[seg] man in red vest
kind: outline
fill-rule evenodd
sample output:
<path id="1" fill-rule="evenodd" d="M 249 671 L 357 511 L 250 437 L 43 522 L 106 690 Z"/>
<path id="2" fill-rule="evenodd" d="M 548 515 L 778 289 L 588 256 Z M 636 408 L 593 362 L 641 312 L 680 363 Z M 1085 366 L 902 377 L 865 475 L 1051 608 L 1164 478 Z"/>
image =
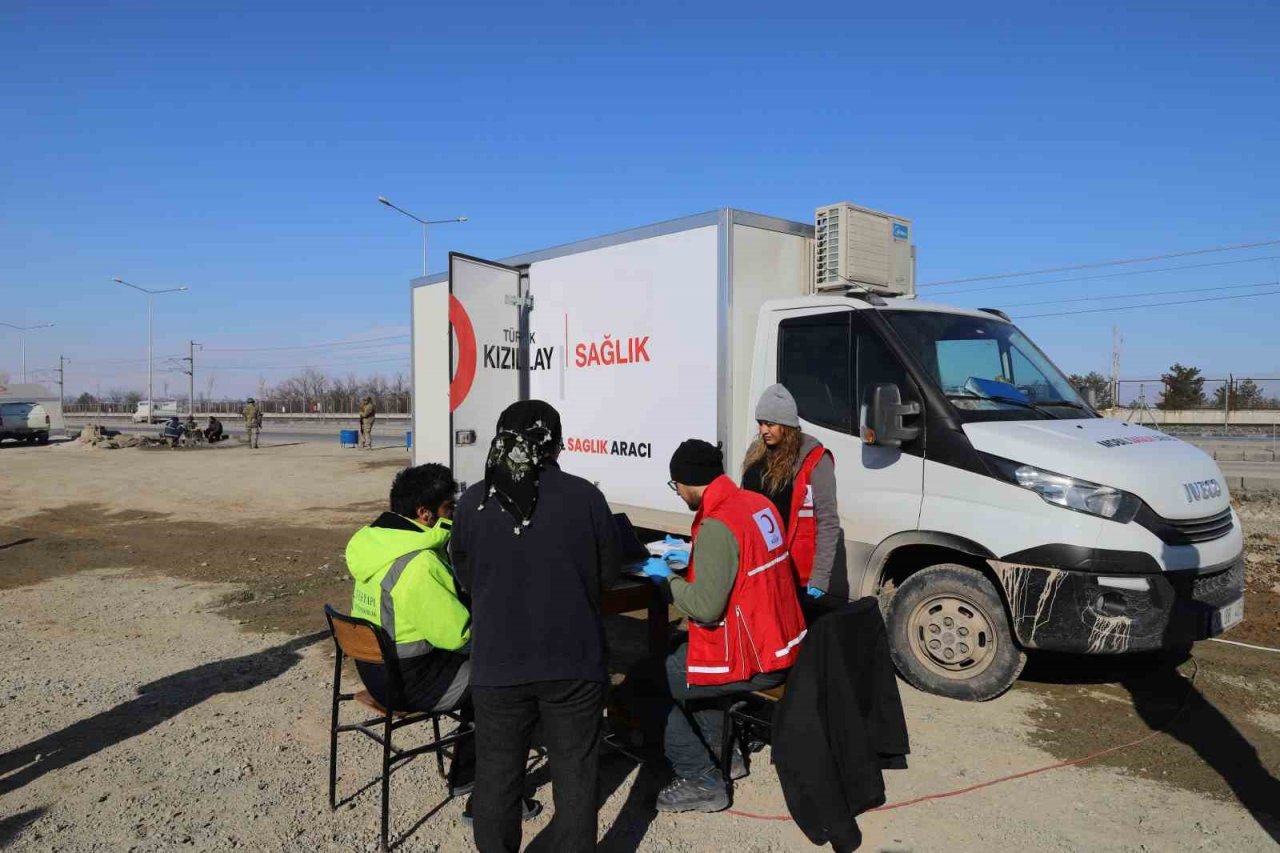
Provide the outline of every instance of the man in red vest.
<path id="1" fill-rule="evenodd" d="M 688 640 L 666 658 L 666 680 L 672 704 L 666 720 L 664 750 L 677 776 L 658 795 L 658 811 L 720 811 L 730 804 L 728 785 L 712 753 L 720 749 L 724 713 L 707 699 L 774 687 L 784 682 L 786 670 L 795 662 L 805 631 L 782 521 L 774 505 L 761 495 L 741 489 L 725 475 L 720 449 L 694 438 L 681 443 L 670 461 L 671 486 L 696 514 L 692 527 L 692 556 L 677 552 L 665 558 L 688 561 L 687 579 L 673 575 L 664 559 L 653 558 L 645 567 L 645 573 L 660 583 L 669 600 L 688 618 Z"/>

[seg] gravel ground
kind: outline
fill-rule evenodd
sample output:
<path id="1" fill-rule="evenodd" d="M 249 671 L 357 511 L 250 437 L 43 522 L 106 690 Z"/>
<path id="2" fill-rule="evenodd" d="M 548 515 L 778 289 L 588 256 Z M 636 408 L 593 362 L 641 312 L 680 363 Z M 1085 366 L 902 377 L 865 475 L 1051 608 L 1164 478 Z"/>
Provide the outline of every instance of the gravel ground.
<path id="1" fill-rule="evenodd" d="M 9 660 L 0 675 L 0 847 L 24 851 L 227 850 L 337 851 L 377 849 L 377 822 L 376 747 L 347 736 L 339 790 L 350 801 L 331 813 L 326 802 L 327 720 L 333 646 L 319 631 L 318 601 L 345 604 L 347 586 L 330 561 L 345 535 L 378 505 L 396 463 L 330 448 L 301 446 L 264 452 L 154 453 L 33 448 L 0 451 L 5 478 L 25 483 L 0 495 L 0 619 L 7 627 Z M 1119 754 L 1114 764 L 1065 767 L 955 796 L 863 816 L 866 850 L 903 851 L 1021 849 L 1057 851 L 1271 850 L 1280 832 L 1265 803 L 1252 814 L 1239 805 L 1274 793 L 1280 725 L 1276 656 L 1218 644 L 1199 645 L 1196 687 L 1219 715 Z M 1132 691 L 1135 672 L 1045 664 L 1001 699 L 975 706 L 902 689 L 913 745 L 911 769 L 887 774 L 890 804 L 968 787 L 1123 743 L 1167 722 L 1167 697 L 1186 698 L 1186 682 L 1174 675 Z M 784 816 L 786 809 L 765 752 L 736 791 L 736 814 L 656 816 L 649 805 L 660 779 L 613 754 L 602 766 L 601 849 L 615 851 L 791 851 L 810 846 Z M 471 850 L 470 836 L 429 760 L 420 759 L 394 774 L 392 826 L 403 850 Z M 545 850 L 549 810 L 525 829 L 529 850 Z M 529 787 L 550 807 L 545 770 L 534 769 Z M 1226 755 L 1205 745 L 1225 738 L 1232 741 Z M 1166 755 L 1165 777 L 1146 765 Z"/>

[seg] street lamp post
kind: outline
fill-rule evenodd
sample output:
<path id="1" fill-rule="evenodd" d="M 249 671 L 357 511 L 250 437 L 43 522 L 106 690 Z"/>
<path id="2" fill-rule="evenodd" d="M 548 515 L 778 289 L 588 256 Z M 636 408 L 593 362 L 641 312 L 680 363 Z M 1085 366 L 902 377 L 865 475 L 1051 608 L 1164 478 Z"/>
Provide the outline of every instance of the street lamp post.
<path id="1" fill-rule="evenodd" d="M 186 291 L 190 289 L 185 286 L 163 289 L 147 289 L 128 282 L 116 276 L 113 281 L 141 292 L 147 295 L 148 345 L 148 380 L 147 387 L 148 421 L 152 419 L 154 415 L 153 388 L 153 336 L 152 313 L 152 296 L 160 294 Z"/>
<path id="2" fill-rule="evenodd" d="M 446 219 L 434 220 L 425 220 L 395 205 L 384 196 L 377 196 L 378 202 L 403 214 L 421 224 L 423 228 L 423 276 L 427 276 L 428 268 L 427 248 L 428 244 L 428 228 L 431 225 L 468 222 L 468 217 L 464 216 Z"/>
<path id="3" fill-rule="evenodd" d="M 0 322 L 0 326 L 3 326 L 17 330 L 21 332 L 22 369 L 23 383 L 25 384 L 27 380 L 27 365 L 25 344 L 26 332 L 33 330 L 53 327 L 55 324 L 51 323 L 23 326 Z"/>

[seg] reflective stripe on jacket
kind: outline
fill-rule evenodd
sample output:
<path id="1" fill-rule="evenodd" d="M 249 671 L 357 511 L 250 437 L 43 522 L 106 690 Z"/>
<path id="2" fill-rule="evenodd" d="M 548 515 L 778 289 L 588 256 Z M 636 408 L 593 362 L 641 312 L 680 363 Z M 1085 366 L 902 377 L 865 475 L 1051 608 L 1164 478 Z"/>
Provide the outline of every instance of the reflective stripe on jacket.
<path id="1" fill-rule="evenodd" d="M 435 527 L 425 528 L 410 519 L 388 512 L 353 536 L 346 547 L 346 559 L 349 571 L 355 580 L 351 615 L 379 624 L 393 639 L 400 659 L 426 654 L 436 648 L 450 650 L 461 648 L 470 641 L 470 613 L 459 597 L 457 584 L 445 554 L 451 530 L 448 520 L 440 520 Z"/>
<path id="2" fill-rule="evenodd" d="M 813 489 L 811 479 L 814 470 L 825 456 L 831 457 L 830 452 L 820 444 L 810 450 L 794 480 L 789 521 L 787 525 L 789 551 L 801 586 L 807 585 L 812 574 L 817 546 L 817 527 Z"/>
<path id="3" fill-rule="evenodd" d="M 718 624 L 705 625 L 689 621 L 688 684 L 714 685 L 748 680 L 755 675 L 789 668 L 794 662 L 806 630 L 800 607 L 784 531 L 775 506 L 765 497 L 740 488 L 723 474 L 708 486 L 693 524 L 694 552 L 688 573 L 690 582 L 696 583 L 696 536 L 705 518 L 717 519 L 732 532 L 738 544 L 739 566 L 726 609 Z"/>

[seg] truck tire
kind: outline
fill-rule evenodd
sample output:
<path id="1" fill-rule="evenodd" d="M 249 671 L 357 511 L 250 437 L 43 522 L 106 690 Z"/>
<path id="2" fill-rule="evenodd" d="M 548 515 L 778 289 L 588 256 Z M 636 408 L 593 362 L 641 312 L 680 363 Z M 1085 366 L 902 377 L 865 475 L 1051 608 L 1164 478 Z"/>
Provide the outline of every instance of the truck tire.
<path id="1" fill-rule="evenodd" d="M 49 433 L 45 432 L 37 433 L 36 439 L 36 443 L 40 445 L 47 445 L 49 441 Z"/>
<path id="2" fill-rule="evenodd" d="M 898 588 L 888 607 L 888 627 L 891 655 L 900 674 L 912 685 L 925 692 L 968 701 L 986 701 L 1000 695 L 1012 685 L 1026 664 L 1026 655 L 1013 639 L 1003 602 L 991 581 L 978 570 L 958 564 L 937 564 L 909 576 Z"/>

